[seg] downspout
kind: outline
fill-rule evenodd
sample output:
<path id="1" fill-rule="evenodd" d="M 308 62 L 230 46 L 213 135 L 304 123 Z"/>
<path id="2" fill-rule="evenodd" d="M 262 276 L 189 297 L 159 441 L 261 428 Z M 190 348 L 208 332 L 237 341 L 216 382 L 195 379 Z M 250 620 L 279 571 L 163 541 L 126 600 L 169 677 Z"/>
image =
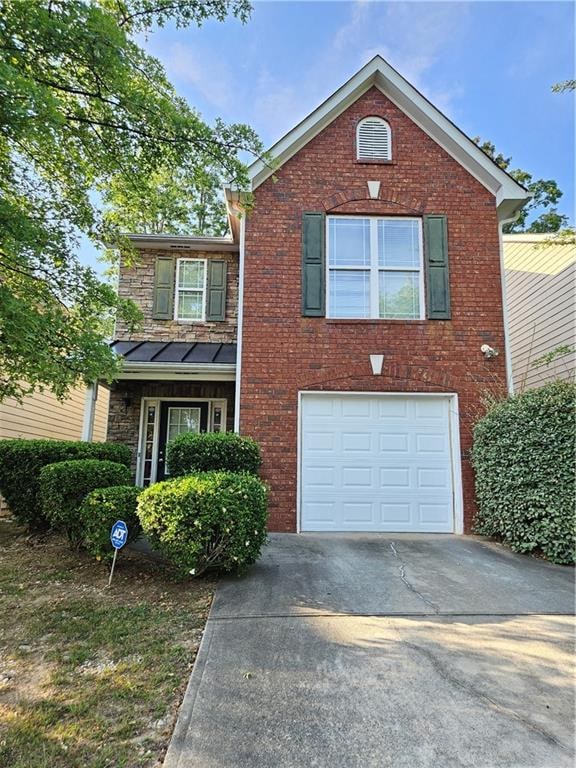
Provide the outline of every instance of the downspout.
<path id="1" fill-rule="evenodd" d="M 236 368 L 235 404 L 234 423 L 234 432 L 240 433 L 241 384 L 242 364 L 243 319 L 244 274 L 245 248 L 245 231 L 246 215 L 243 211 L 240 221 L 239 254 L 239 275 L 238 298 L 237 325 L 237 345 Z"/>
<path id="2" fill-rule="evenodd" d="M 500 259 L 501 281 L 502 305 L 504 332 L 505 358 L 507 389 L 509 395 L 514 395 L 514 386 L 511 351 L 509 327 L 509 319 L 505 267 L 504 260 L 503 237 L 503 233 L 502 229 L 505 224 L 516 219 L 515 218 L 501 221 L 499 225 L 499 241 Z"/>
<path id="3" fill-rule="evenodd" d="M 95 411 L 98 392 L 98 383 L 92 383 L 87 386 L 84 405 L 83 423 L 82 430 L 81 441 L 92 442 L 93 438 Z"/>

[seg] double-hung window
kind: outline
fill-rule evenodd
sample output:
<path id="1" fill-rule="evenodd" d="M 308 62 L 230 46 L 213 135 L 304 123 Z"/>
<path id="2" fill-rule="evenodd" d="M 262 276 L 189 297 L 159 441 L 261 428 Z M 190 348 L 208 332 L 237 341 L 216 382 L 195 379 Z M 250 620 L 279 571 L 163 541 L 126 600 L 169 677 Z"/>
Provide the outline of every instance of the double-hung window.
<path id="1" fill-rule="evenodd" d="M 207 271 L 205 259 L 178 259 L 177 267 L 176 286 L 175 320 L 192 322 L 205 320 L 205 304 Z"/>
<path id="2" fill-rule="evenodd" d="M 424 318 L 424 296 L 421 219 L 412 218 L 330 216 L 327 221 L 327 267 L 328 271 L 327 290 L 327 316 L 334 318 L 364 318 L 414 320 Z"/>

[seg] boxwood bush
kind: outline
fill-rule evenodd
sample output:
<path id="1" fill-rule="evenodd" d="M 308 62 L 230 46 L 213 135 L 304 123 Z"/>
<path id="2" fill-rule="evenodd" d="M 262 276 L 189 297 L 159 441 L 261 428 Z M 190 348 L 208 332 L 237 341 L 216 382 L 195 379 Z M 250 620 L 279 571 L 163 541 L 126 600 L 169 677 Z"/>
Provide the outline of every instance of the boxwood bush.
<path id="1" fill-rule="evenodd" d="M 199 472 L 220 470 L 224 471 L 258 473 L 261 463 L 261 458 L 259 446 L 253 439 L 230 432 L 221 433 L 183 433 L 174 438 L 167 446 L 167 458 L 171 476 L 174 477 Z"/>
<path id="2" fill-rule="evenodd" d="M 564 564 L 573 563 L 575 559 L 575 489 L 574 466 L 575 405 L 576 387 L 569 382 L 555 382 L 510 398 L 497 404 L 474 428 L 473 463 L 476 474 L 476 496 L 479 510 L 475 523 L 475 532 L 499 538 L 515 551 L 540 553 L 554 562 Z"/>
<path id="3" fill-rule="evenodd" d="M 98 560 L 111 560 L 114 552 L 110 540 L 110 532 L 112 527 L 117 520 L 123 520 L 128 528 L 128 542 L 135 540 L 141 533 L 141 527 L 137 512 L 138 495 L 142 492 L 142 488 L 126 485 L 94 489 L 84 499 L 79 510 L 79 515 L 81 526 L 81 543 Z"/>
<path id="4" fill-rule="evenodd" d="M 144 533 L 152 545 L 172 563 L 182 575 L 198 575 L 210 568 L 231 572 L 241 573 L 257 560 L 266 538 L 267 508 L 267 487 L 261 480 L 247 473 L 207 472 L 157 483 L 144 490 L 139 497 L 138 512 Z"/>
<path id="5" fill-rule="evenodd" d="M 18 521 L 25 525 L 31 530 L 43 530 L 48 527 L 48 523 L 42 512 L 42 506 L 39 496 L 39 477 L 41 469 L 48 464 L 73 459 L 95 459 L 113 461 L 130 467 L 131 453 L 126 446 L 114 443 L 94 443 L 74 441 L 14 439 L 0 441 L 0 492 Z"/>
<path id="6" fill-rule="evenodd" d="M 98 488 L 130 484 L 130 470 L 122 464 L 104 460 L 85 459 L 59 462 L 44 466 L 40 472 L 40 495 L 42 503 L 43 514 L 53 528 L 65 530 L 70 541 L 75 547 L 82 542 L 82 519 L 79 513 L 80 507 L 86 495 Z"/>

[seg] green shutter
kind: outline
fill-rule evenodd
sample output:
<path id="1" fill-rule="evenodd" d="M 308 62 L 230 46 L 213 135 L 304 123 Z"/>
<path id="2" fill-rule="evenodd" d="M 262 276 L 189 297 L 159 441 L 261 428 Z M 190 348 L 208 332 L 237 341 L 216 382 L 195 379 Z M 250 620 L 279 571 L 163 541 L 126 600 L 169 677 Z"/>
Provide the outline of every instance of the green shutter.
<path id="1" fill-rule="evenodd" d="M 427 297 L 427 317 L 432 320 L 451 319 L 448 253 L 447 218 L 443 215 L 430 215 L 424 217 L 425 257 Z"/>
<path id="2" fill-rule="evenodd" d="M 208 264 L 207 289 L 208 294 L 207 299 L 207 321 L 223 321 L 225 317 L 226 293 L 227 262 L 223 260 L 209 259 Z"/>
<path id="3" fill-rule="evenodd" d="M 325 217 L 323 213 L 304 213 L 303 217 L 302 232 L 302 316 L 320 317 L 325 315 Z"/>
<path id="4" fill-rule="evenodd" d="M 173 318 L 173 313 L 175 286 L 175 259 L 171 256 L 158 256 L 156 259 L 155 268 L 153 310 L 153 318 L 156 319 L 168 320 Z"/>

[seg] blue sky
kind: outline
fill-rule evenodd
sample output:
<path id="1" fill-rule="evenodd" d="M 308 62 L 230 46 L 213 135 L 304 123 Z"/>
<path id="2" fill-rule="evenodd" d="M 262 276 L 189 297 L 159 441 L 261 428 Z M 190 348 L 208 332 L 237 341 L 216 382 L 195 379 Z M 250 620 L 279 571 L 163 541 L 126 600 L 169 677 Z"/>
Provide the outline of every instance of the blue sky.
<path id="1" fill-rule="evenodd" d="M 571 94 L 558 95 L 551 92 L 552 83 L 574 77 L 574 5 L 570 2 L 409 2 L 254 2 L 251 20 L 245 25 L 232 18 L 223 23 L 210 21 L 201 28 L 175 29 L 170 26 L 152 33 L 143 45 L 163 63 L 175 88 L 211 122 L 217 115 L 227 121 L 250 123 L 268 147 L 289 130 L 378 52 L 471 137 L 478 135 L 495 143 L 498 150 L 513 158 L 513 166 L 529 171 L 536 178 L 554 178 L 564 193 L 559 209 L 574 219 L 574 100 Z"/>

